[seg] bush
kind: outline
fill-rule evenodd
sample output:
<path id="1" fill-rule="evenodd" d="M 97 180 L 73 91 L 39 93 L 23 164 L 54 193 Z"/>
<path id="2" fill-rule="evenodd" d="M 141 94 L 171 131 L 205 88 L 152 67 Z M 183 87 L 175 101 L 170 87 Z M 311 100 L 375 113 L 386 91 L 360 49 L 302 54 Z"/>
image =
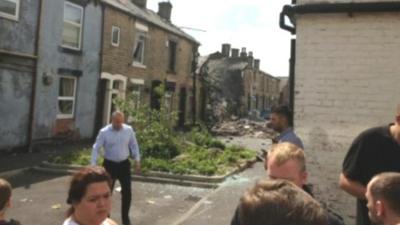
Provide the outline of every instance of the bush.
<path id="1" fill-rule="evenodd" d="M 130 95 L 125 99 L 116 98 L 114 102 L 120 110 L 124 112 L 129 123 L 135 128 L 138 142 L 141 150 L 141 154 L 143 158 L 147 157 L 165 159 L 171 159 L 180 154 L 178 141 L 174 129 L 177 119 L 177 113 L 173 111 L 172 112 L 168 111 L 164 106 L 160 110 L 152 109 L 147 105 L 141 105 L 137 108 L 135 105 L 136 100 L 134 95 Z M 162 85 L 156 90 L 160 96 L 164 96 L 164 87 Z M 161 105 L 165 105 L 165 99 L 161 97 Z"/>
<path id="2" fill-rule="evenodd" d="M 136 108 L 134 105 L 135 101 L 135 96 L 131 95 L 124 99 L 116 99 L 114 102 L 120 110 L 124 112 L 128 121 L 135 129 L 141 153 L 143 171 L 154 171 L 169 172 L 179 174 L 216 175 L 222 175 L 244 161 L 255 157 L 255 152 L 238 146 L 226 146 L 220 141 L 214 138 L 204 126 L 192 129 L 189 133 L 183 135 L 174 131 L 174 127 L 177 120 L 177 113 L 169 111 L 162 107 L 160 110 L 155 110 L 146 105 L 142 105 Z M 90 165 L 91 149 L 82 149 L 52 159 L 51 162 L 65 164 Z M 160 96 L 164 96 L 164 89 L 162 85 L 158 90 Z M 161 105 L 164 105 L 164 99 L 161 97 Z M 98 157 L 98 165 L 103 157 Z M 188 141 L 195 144 L 187 144 Z"/>
<path id="3" fill-rule="evenodd" d="M 188 140 L 200 146 L 208 148 L 218 148 L 225 149 L 226 146 L 220 141 L 214 138 L 208 131 L 205 127 L 199 127 L 201 128 L 195 127 L 197 128 L 193 128 L 188 136 Z"/>

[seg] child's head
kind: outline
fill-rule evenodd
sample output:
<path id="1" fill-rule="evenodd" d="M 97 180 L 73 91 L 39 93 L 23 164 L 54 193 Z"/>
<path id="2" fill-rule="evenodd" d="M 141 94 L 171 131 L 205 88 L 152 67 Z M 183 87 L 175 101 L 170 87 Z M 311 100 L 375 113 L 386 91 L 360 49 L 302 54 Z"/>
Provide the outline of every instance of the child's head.
<path id="1" fill-rule="evenodd" d="M 6 209 L 10 202 L 10 200 L 12 189 L 10 183 L 5 180 L 0 178 L 0 212 L 4 211 L 5 207 Z"/>

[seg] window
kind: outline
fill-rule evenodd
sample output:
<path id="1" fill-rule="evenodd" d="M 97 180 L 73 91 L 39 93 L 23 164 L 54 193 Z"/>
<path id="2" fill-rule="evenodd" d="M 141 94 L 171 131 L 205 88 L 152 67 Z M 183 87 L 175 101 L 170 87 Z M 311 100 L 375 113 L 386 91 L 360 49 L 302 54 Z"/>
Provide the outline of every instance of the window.
<path id="1" fill-rule="evenodd" d="M 139 31 L 136 37 L 135 46 L 134 45 L 133 61 L 140 64 L 144 64 L 144 54 L 146 38 L 146 34 L 143 32 L 141 32 Z"/>
<path id="2" fill-rule="evenodd" d="M 167 113 L 168 113 L 172 112 L 173 96 L 174 93 L 170 91 L 166 91 L 164 95 L 164 106 Z"/>
<path id="3" fill-rule="evenodd" d="M 175 72 L 176 58 L 176 56 L 177 42 L 173 41 L 169 40 L 171 41 L 168 41 L 169 54 L 168 71 L 173 72 Z"/>
<path id="4" fill-rule="evenodd" d="M 68 48 L 79 50 L 81 49 L 81 43 L 83 12 L 83 8 L 80 6 L 68 2 L 64 2 L 64 19 L 62 39 L 62 46 Z"/>
<path id="5" fill-rule="evenodd" d="M 75 103 L 76 95 L 76 86 L 77 80 L 75 77 L 61 76 L 59 81 L 59 85 L 58 106 L 58 113 L 57 118 L 73 118 L 74 112 Z"/>
<path id="6" fill-rule="evenodd" d="M 116 26 L 112 26 L 112 36 L 111 34 L 112 38 L 111 43 L 112 45 L 117 47 L 118 45 L 119 47 L 120 37 L 120 28 Z"/>
<path id="7" fill-rule="evenodd" d="M 132 92 L 134 108 L 136 109 L 139 108 L 140 105 L 142 92 L 143 86 L 142 84 L 133 84 L 132 87 Z"/>
<path id="8" fill-rule="evenodd" d="M 9 19 L 16 20 L 17 22 L 19 15 L 19 8 L 20 0 L 0 0 L 0 17 L 3 17 Z"/>

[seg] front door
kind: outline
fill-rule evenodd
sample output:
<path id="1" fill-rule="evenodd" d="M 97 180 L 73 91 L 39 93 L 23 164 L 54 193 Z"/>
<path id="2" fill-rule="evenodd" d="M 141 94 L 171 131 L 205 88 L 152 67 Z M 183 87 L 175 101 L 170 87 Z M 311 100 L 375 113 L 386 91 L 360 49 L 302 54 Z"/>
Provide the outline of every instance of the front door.
<path id="1" fill-rule="evenodd" d="M 183 127 L 185 125 L 186 105 L 186 101 L 187 95 L 185 86 L 180 89 L 179 107 L 178 120 L 178 125 L 179 127 Z"/>

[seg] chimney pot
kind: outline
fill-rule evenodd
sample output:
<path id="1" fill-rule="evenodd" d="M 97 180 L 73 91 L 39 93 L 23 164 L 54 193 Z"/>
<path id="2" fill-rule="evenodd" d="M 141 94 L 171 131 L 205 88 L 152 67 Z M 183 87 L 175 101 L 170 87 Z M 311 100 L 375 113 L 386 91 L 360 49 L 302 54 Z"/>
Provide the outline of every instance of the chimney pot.
<path id="1" fill-rule="evenodd" d="M 222 45 L 222 52 L 221 52 L 224 57 L 229 57 L 230 55 L 230 53 L 231 45 L 227 43 L 223 44 Z"/>
<path id="2" fill-rule="evenodd" d="M 246 49 L 244 46 L 241 51 L 240 56 L 242 58 L 246 58 L 247 56 Z"/>
<path id="3" fill-rule="evenodd" d="M 231 53 L 231 57 L 234 58 L 238 58 L 239 56 L 239 49 L 235 48 L 232 48 Z"/>
<path id="4" fill-rule="evenodd" d="M 171 20 L 171 13 L 172 9 L 172 5 L 169 1 L 167 2 L 159 2 L 159 6 L 158 15 L 163 18 L 170 22 Z"/>
<path id="5" fill-rule="evenodd" d="M 260 68 L 260 59 L 255 59 L 254 62 L 254 68 L 257 70 L 261 69 Z"/>

